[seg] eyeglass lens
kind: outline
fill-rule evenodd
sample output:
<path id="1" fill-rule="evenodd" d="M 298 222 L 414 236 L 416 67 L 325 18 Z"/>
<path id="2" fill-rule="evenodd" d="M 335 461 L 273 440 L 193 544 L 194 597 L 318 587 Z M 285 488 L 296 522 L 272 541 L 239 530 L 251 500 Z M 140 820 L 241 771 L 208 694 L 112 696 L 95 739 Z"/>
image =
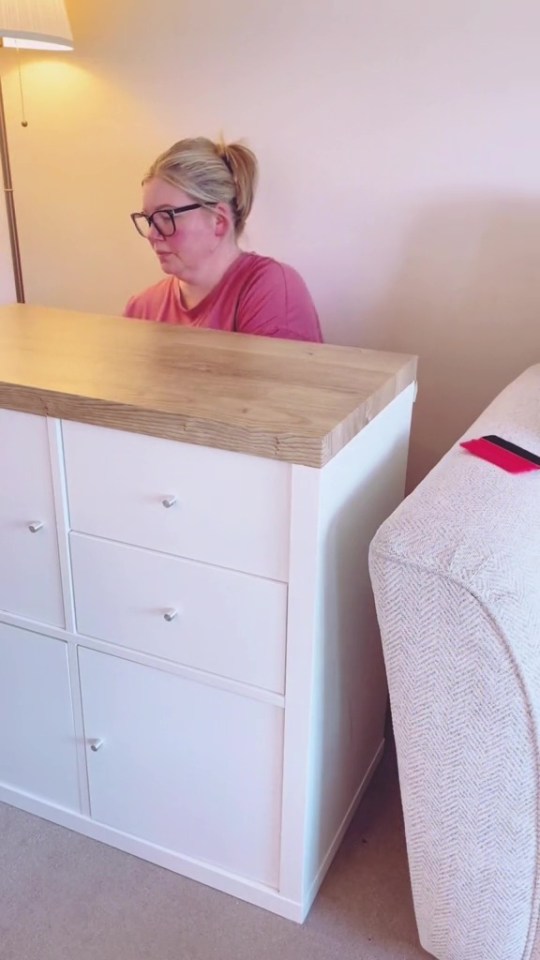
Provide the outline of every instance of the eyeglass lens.
<path id="1" fill-rule="evenodd" d="M 139 233 L 144 237 L 148 237 L 153 223 L 156 230 L 164 237 L 172 236 L 176 228 L 173 211 L 163 210 L 165 211 L 157 211 L 147 218 L 144 214 L 136 214 L 132 218 Z"/>

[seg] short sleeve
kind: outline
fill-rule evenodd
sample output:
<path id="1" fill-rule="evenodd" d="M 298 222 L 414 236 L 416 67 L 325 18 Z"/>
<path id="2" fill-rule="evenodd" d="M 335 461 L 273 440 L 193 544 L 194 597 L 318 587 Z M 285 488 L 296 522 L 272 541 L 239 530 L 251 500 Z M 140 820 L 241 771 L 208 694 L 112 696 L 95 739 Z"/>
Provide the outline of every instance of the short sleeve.
<path id="1" fill-rule="evenodd" d="M 319 321 L 315 306 L 304 282 L 298 273 L 292 268 L 272 260 L 265 260 L 260 269 L 250 277 L 241 293 L 238 303 L 235 328 L 238 332 L 280 338 L 320 342 L 322 338 Z"/>

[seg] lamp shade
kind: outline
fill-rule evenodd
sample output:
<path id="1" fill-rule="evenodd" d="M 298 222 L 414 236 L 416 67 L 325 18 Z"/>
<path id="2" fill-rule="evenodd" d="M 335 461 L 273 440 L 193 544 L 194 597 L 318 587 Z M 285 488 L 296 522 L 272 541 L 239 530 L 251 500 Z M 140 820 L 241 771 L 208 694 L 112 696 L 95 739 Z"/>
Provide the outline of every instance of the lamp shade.
<path id="1" fill-rule="evenodd" d="M 14 47 L 43 50 L 73 50 L 73 41 L 71 29 L 63 0 L 0 0 L 0 36 L 5 47 Z"/>

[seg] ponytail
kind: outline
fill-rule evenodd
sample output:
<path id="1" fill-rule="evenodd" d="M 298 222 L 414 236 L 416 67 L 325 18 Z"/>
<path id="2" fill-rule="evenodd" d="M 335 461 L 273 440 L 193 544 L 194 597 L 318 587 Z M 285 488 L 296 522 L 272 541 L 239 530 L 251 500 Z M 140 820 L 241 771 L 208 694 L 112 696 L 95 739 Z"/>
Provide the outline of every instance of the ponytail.
<path id="1" fill-rule="evenodd" d="M 244 227 L 252 207 L 258 174 L 258 167 L 256 157 L 250 149 L 239 143 L 234 143 L 226 145 L 223 141 L 215 145 L 218 153 L 230 173 L 234 184 L 235 192 L 234 209 L 237 233 L 241 233 Z"/>

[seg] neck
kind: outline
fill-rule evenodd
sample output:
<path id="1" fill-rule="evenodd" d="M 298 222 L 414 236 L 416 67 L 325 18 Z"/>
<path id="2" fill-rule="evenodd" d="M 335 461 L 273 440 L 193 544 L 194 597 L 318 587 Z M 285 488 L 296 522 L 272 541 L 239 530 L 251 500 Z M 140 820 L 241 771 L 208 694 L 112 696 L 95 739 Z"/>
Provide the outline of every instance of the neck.
<path id="1" fill-rule="evenodd" d="M 219 255 L 210 262 L 201 267 L 193 277 L 188 279 L 178 278 L 182 300 L 186 309 L 193 309 L 214 289 L 232 264 L 242 254 L 240 249 L 235 243 L 229 247 L 219 251 Z"/>

